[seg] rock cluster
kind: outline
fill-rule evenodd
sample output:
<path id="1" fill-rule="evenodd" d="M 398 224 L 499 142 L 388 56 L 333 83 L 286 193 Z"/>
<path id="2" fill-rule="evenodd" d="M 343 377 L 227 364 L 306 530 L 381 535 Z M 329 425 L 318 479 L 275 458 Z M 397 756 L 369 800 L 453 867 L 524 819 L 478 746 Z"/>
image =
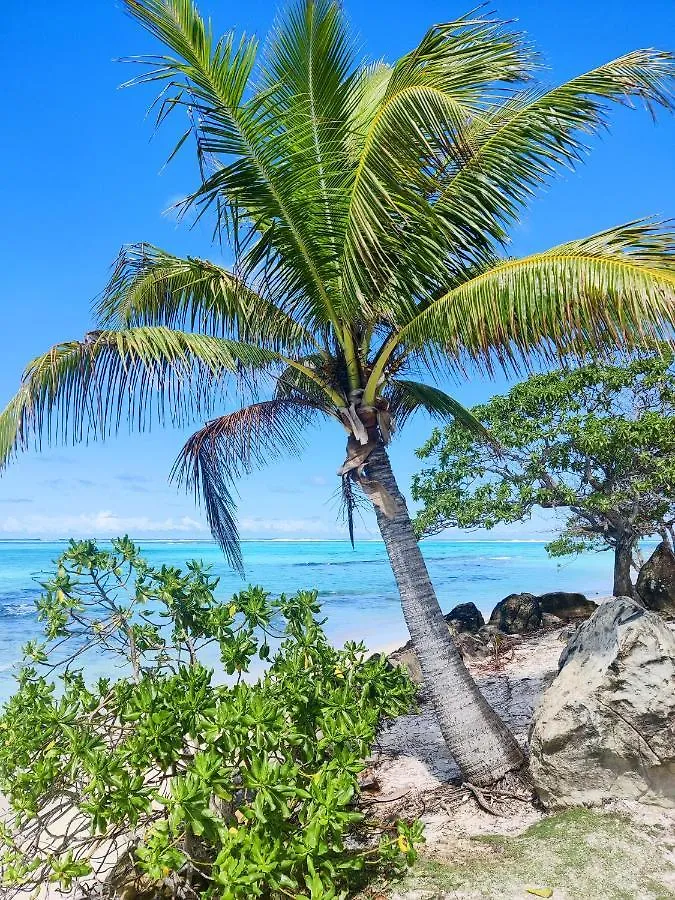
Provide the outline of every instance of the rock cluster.
<path id="1" fill-rule="evenodd" d="M 487 624 L 477 606 L 472 602 L 456 605 L 445 617 L 457 647 L 464 659 L 490 660 L 509 650 L 521 635 L 533 632 L 545 625 L 560 626 L 590 616 L 596 608 L 596 604 L 581 594 L 558 592 L 554 592 L 538 596 L 527 593 L 511 594 L 496 605 Z M 422 683 L 422 672 L 410 641 L 388 656 L 391 664 L 404 666 L 415 683 Z"/>
<path id="2" fill-rule="evenodd" d="M 530 731 L 530 765 L 535 788 L 543 803 L 552 808 L 593 805 L 617 798 L 675 808 L 675 631 L 659 615 L 630 598 L 606 598 L 599 606 L 580 594 L 557 592 L 538 596 L 526 593 L 509 595 L 497 605 L 486 625 L 474 604 L 461 604 L 445 616 L 459 651 L 467 661 L 496 661 L 508 667 L 509 651 L 520 644 L 537 646 L 537 639 L 528 642 L 527 634 L 551 625 L 566 644 L 559 662 L 559 671 L 539 702 Z M 649 576 L 649 601 L 663 613 L 671 584 L 669 547 L 662 547 L 640 583 L 644 590 Z M 410 643 L 390 657 L 392 663 L 405 665 L 416 682 L 422 683 L 421 669 Z M 478 665 L 479 672 L 491 669 Z"/>
<path id="3" fill-rule="evenodd" d="M 531 772 L 540 798 L 549 806 L 588 805 L 619 798 L 675 807 L 675 636 L 660 617 L 629 598 L 614 598 L 600 605 L 592 617 L 578 628 L 561 655 L 559 674 L 545 693 L 535 717 L 531 734 Z"/>
<path id="4" fill-rule="evenodd" d="M 496 605 L 490 617 L 489 623 L 507 634 L 523 634 L 534 631 L 546 624 L 559 624 L 589 617 L 596 610 L 596 604 L 580 593 L 552 592 L 537 596 L 525 592 L 509 595 Z"/>

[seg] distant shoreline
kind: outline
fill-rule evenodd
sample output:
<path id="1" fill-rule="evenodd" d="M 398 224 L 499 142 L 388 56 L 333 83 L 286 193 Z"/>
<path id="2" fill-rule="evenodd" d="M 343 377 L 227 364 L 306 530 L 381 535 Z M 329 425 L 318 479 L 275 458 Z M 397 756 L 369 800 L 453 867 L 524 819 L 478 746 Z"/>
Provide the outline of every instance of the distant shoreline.
<path id="1" fill-rule="evenodd" d="M 437 538 L 435 539 L 425 539 L 422 543 L 456 543 L 477 544 L 512 543 L 516 544 L 529 543 L 546 544 L 552 539 L 516 539 L 512 538 L 496 539 Z M 349 539 L 291 538 L 251 538 L 241 539 L 240 543 L 327 543 L 350 544 Z M 195 538 L 189 539 L 132 537 L 132 540 L 145 543 L 174 544 L 210 544 L 218 547 L 216 540 Z M 7 543 L 68 543 L 72 538 L 0 538 L 0 544 Z M 356 544 L 372 543 L 383 544 L 382 539 L 357 539 Z M 93 536 L 92 540 L 109 542 L 114 539 L 110 537 L 99 537 Z M 73 538 L 79 540 L 85 538 Z"/>
<path id="2" fill-rule="evenodd" d="M 548 544 L 553 537 L 544 539 L 510 538 L 475 539 L 459 538 L 432 538 L 423 540 L 421 545 L 443 544 Z M 240 544 L 331 544 L 350 545 L 349 539 L 328 538 L 324 539 L 300 538 L 249 538 L 240 540 Z M 0 538 L 0 544 L 67 544 L 71 540 L 92 539 L 99 542 L 110 542 L 114 538 L 93 536 L 88 538 Z M 131 537 L 135 543 L 152 544 L 174 544 L 179 545 L 206 544 L 218 547 L 217 541 L 197 538 L 188 539 Z M 374 544 L 383 545 L 383 541 L 379 539 L 356 539 L 356 545 L 363 544 Z M 645 539 L 642 543 L 646 545 L 659 544 L 659 538 Z"/>

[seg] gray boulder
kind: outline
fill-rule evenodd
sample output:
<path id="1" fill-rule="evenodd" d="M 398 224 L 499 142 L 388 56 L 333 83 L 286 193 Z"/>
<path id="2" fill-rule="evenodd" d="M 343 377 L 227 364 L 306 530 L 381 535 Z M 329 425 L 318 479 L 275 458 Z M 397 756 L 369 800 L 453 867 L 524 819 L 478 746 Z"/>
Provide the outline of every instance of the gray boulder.
<path id="1" fill-rule="evenodd" d="M 542 623 L 542 610 L 538 598 L 529 593 L 521 593 L 508 595 L 496 605 L 490 617 L 489 624 L 508 634 L 521 634 L 536 630 Z"/>
<path id="2" fill-rule="evenodd" d="M 469 602 L 456 605 L 445 617 L 446 621 L 454 627 L 456 633 L 467 632 L 473 634 L 477 633 L 485 624 L 484 619 L 480 611 L 473 602 Z"/>
<path id="3" fill-rule="evenodd" d="M 636 592 L 639 598 L 648 609 L 656 611 L 667 617 L 675 616 L 675 554 L 668 544 L 661 542 L 654 551 L 652 555 L 642 567 L 639 573 L 636 585 Z"/>
<path id="4" fill-rule="evenodd" d="M 588 621 L 578 627 L 561 656 L 559 673 L 542 698 L 531 730 L 530 761 L 532 776 L 541 800 L 548 806 L 592 805 L 611 799 L 622 798 L 675 807 L 675 636 L 659 616 L 646 610 L 629 598 L 621 597 L 603 603 Z"/>
<path id="5" fill-rule="evenodd" d="M 597 608 L 597 604 L 586 598 L 584 594 L 557 591 L 543 594 L 537 598 L 543 614 L 554 616 L 566 623 L 578 619 L 584 619 L 590 617 Z"/>
<path id="6" fill-rule="evenodd" d="M 412 646 L 412 641 L 408 641 L 406 644 L 389 654 L 388 659 L 393 666 L 402 667 L 406 670 L 411 680 L 416 684 L 422 684 L 423 680 L 421 668 L 416 654 Z"/>

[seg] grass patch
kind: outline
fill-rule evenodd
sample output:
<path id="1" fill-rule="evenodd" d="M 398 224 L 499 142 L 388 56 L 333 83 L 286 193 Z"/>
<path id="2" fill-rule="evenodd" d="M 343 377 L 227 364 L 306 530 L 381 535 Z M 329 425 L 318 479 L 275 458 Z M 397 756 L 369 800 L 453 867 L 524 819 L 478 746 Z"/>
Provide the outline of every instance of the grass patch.
<path id="1" fill-rule="evenodd" d="M 666 853 L 675 841 L 659 829 L 647 829 L 619 816 L 600 813 L 585 809 L 573 809 L 542 820 L 517 837 L 485 836 L 471 839 L 469 847 L 449 848 L 450 859 L 443 861 L 422 859 L 405 883 L 405 889 L 455 893 L 459 897 L 491 898 L 532 897 L 524 891 L 526 886 L 550 887 L 554 890 L 553 898 L 579 900 L 596 897 L 606 900 L 673 900 L 675 893 L 668 885 L 668 873 L 673 873 Z"/>

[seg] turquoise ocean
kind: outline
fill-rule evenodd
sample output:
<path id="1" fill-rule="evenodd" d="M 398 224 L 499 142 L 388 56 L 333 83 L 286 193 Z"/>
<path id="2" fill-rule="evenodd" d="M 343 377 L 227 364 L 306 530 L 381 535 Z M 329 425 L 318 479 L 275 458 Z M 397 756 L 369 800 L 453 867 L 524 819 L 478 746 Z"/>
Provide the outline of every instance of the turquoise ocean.
<path id="1" fill-rule="evenodd" d="M 318 589 L 328 634 L 334 643 L 361 639 L 374 650 L 405 642 L 407 635 L 396 589 L 383 544 L 376 542 L 360 542 L 353 550 L 347 541 L 248 541 L 243 544 L 246 577 L 244 581 L 229 569 L 217 546 L 208 542 L 149 542 L 138 541 L 150 563 L 182 566 L 186 560 L 197 559 L 211 565 L 220 579 L 218 593 L 224 600 L 247 584 L 258 584 L 274 594 L 302 589 Z M 444 612 L 458 603 L 473 601 L 487 618 L 495 603 L 511 592 L 528 591 L 536 594 L 554 590 L 580 591 L 593 598 L 611 593 L 612 558 L 608 553 L 587 554 L 571 559 L 553 560 L 548 557 L 543 542 L 456 541 L 424 541 L 422 548 Z M 53 562 L 66 547 L 62 542 L 0 541 L 0 702 L 13 692 L 13 676 L 24 642 L 41 634 L 35 613 L 34 600 L 40 594 L 39 579 L 53 570 Z"/>

